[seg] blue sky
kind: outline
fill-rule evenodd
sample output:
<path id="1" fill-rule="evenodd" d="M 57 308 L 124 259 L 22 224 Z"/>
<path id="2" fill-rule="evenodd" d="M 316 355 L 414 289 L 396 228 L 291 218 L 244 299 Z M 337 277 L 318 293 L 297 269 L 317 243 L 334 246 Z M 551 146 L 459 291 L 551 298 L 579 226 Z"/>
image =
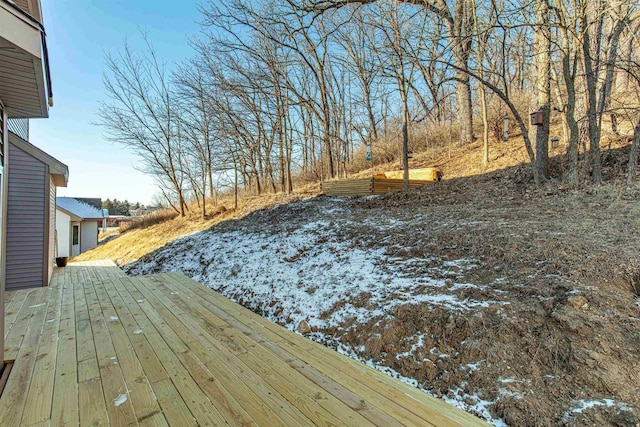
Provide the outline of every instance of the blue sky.
<path id="1" fill-rule="evenodd" d="M 31 120 L 29 141 L 69 166 L 70 175 L 68 188 L 59 188 L 58 196 L 94 197 L 126 199 L 132 202 L 150 203 L 157 191 L 151 179 L 134 169 L 138 159 L 123 147 L 107 141 L 101 128 L 95 124 L 100 101 L 106 99 L 102 81 L 105 52 L 117 52 L 123 45 L 125 37 L 133 47 L 141 46 L 140 31 L 147 31 L 160 57 L 170 64 L 177 62 L 191 55 L 187 39 L 198 32 L 197 2 L 137 0 L 83 1 L 59 0 L 42 1 L 49 53 L 55 105 L 50 110 L 50 118 Z"/>

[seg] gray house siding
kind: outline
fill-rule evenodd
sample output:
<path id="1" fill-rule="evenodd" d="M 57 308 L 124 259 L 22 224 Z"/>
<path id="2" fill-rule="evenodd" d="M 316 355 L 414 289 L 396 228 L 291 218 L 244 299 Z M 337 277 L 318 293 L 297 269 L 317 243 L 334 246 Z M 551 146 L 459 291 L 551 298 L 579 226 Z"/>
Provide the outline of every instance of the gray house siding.
<path id="1" fill-rule="evenodd" d="M 6 262 L 6 289 L 13 289 L 27 287 L 40 287 L 47 284 L 48 273 L 45 269 L 46 228 L 50 225 L 45 221 L 48 205 L 49 196 L 47 186 L 49 179 L 46 165 L 13 145 L 9 143 L 9 166 L 7 217 Z"/>
<path id="2" fill-rule="evenodd" d="M 48 268 L 47 284 L 49 282 L 53 273 L 56 244 L 55 240 L 56 216 L 56 204 L 57 188 L 53 181 L 53 177 L 49 176 L 49 196 L 48 206 L 49 214 L 48 218 L 49 240 L 48 262 L 45 264 Z"/>

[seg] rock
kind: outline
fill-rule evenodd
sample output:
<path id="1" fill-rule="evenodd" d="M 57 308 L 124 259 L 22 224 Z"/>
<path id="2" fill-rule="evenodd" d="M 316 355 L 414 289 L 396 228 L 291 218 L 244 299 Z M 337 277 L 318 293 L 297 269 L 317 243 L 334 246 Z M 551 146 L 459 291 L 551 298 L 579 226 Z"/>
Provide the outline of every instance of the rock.
<path id="1" fill-rule="evenodd" d="M 310 333 L 311 331 L 311 329 L 307 321 L 306 320 L 302 320 L 298 325 L 298 330 L 301 334 L 306 335 Z"/>
<path id="2" fill-rule="evenodd" d="M 589 308 L 588 300 L 586 298 L 581 295 L 572 295 L 574 296 L 569 297 L 567 301 L 567 305 L 568 305 L 577 310 L 577 309 L 581 309 L 585 310 Z"/>

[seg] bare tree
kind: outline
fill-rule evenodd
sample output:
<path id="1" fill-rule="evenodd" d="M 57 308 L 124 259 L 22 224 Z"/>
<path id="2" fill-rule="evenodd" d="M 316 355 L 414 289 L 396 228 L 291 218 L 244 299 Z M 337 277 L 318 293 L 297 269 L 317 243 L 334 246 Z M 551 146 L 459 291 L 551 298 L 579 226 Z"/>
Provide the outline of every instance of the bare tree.
<path id="1" fill-rule="evenodd" d="M 460 143 L 465 144 L 473 142 L 474 138 L 473 124 L 472 93 L 469 73 L 467 73 L 473 42 L 472 28 L 473 14 L 470 0 L 455 0 L 451 3 L 444 0 L 404 0 L 400 2 L 414 5 L 418 5 L 436 16 L 445 23 L 448 35 L 449 47 L 452 53 L 456 71 L 458 121 L 460 129 Z M 355 4 L 372 4 L 380 0 L 309 0 L 287 0 L 299 10 L 317 14 L 333 9 Z"/>
<path id="2" fill-rule="evenodd" d="M 184 217 L 186 205 L 183 189 L 184 177 L 181 166 L 182 142 L 177 134 L 178 124 L 173 97 L 166 69 L 160 62 L 148 38 L 144 34 L 143 38 L 146 44 L 146 51 L 141 54 L 134 53 L 126 41 L 122 51 L 118 55 L 106 54 L 106 63 L 108 71 L 103 80 L 110 101 L 102 104 L 99 113 L 99 124 L 103 126 L 109 139 L 125 146 L 138 155 L 141 160 L 140 170 L 155 176 L 163 194 L 169 199 L 171 192 L 175 195 L 177 203 L 171 205 Z"/>
<path id="3" fill-rule="evenodd" d="M 545 182 L 548 177 L 548 146 L 550 131 L 551 99 L 551 33 L 549 0 L 534 0 L 536 22 L 534 28 L 534 33 L 536 72 L 536 76 L 534 92 L 534 111 L 542 114 L 542 122 L 535 125 L 530 128 L 532 135 L 531 139 L 535 140 L 536 152 L 536 164 L 538 179 Z"/>

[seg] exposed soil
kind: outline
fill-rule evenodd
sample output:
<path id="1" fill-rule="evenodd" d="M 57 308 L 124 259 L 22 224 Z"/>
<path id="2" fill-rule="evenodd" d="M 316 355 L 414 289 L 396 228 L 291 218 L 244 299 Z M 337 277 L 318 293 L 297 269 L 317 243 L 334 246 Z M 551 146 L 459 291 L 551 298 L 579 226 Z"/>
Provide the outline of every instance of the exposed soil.
<path id="1" fill-rule="evenodd" d="M 299 319 L 306 314 L 294 311 L 274 293 L 269 301 L 258 301 L 255 293 L 223 283 L 208 285 L 276 321 L 340 351 L 384 369 L 432 393 L 498 423 L 521 426 L 572 425 L 638 426 L 640 413 L 640 188 L 614 184 L 573 190 L 551 182 L 541 191 L 533 190 L 526 165 L 488 174 L 446 181 L 409 193 L 348 200 L 323 197 L 260 211 L 238 220 L 223 222 L 207 233 L 207 240 L 220 233 L 244 233 L 255 237 L 256 251 L 262 244 L 259 236 L 292 234 L 309 223 L 325 224 L 316 232 L 315 249 L 304 247 L 282 254 L 282 262 L 295 266 L 328 241 L 346 243 L 355 250 L 381 250 L 384 254 L 376 265 L 379 270 L 417 282 L 426 277 L 440 281 L 437 291 L 465 301 L 489 303 L 468 305 L 464 310 L 428 302 L 395 304 L 384 310 L 384 299 L 374 299 L 371 293 L 345 294 L 343 300 L 321 314 L 327 319 L 344 306 L 371 308 L 373 315 L 364 320 L 353 316 L 334 323 Z M 207 270 L 216 269 L 214 254 L 208 258 L 186 237 L 125 267 L 131 274 L 179 270 L 206 283 Z M 618 174 L 626 152 L 612 152 L 604 169 L 610 181 Z M 167 261 L 178 252 L 188 252 L 193 262 L 189 267 Z M 413 296 L 435 292 L 433 287 L 412 288 Z M 306 282 L 307 294 L 318 292 L 317 288 Z M 467 260 L 473 268 L 462 266 L 454 260 Z M 247 260 L 238 260 L 236 275 Z"/>

